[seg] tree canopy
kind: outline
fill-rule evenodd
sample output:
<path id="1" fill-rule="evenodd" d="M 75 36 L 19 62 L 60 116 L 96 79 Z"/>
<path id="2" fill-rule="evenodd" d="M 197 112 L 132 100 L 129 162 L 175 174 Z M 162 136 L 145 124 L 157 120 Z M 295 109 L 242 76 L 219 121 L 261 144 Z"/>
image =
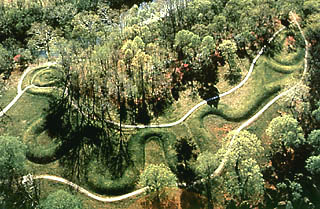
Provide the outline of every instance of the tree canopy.
<path id="1" fill-rule="evenodd" d="M 1 181 L 14 178 L 18 176 L 22 176 L 23 175 L 25 171 L 26 151 L 26 145 L 23 144 L 18 138 L 10 136 L 0 136 L 0 140 L 1 144 L 0 149 L 1 156 L 0 157 L 0 164 L 1 172 L 0 177 Z"/>
<path id="2" fill-rule="evenodd" d="M 300 146 L 305 143 L 305 139 L 303 134 L 302 129 L 299 125 L 299 122 L 291 116 L 289 115 L 283 115 L 285 116 L 280 116 L 273 119 L 270 123 L 266 131 L 267 134 L 275 140 L 274 145 L 277 146 L 281 145 L 282 146 L 289 148 L 296 148 Z"/>
<path id="3" fill-rule="evenodd" d="M 160 190 L 166 187 L 175 187 L 177 182 L 177 178 L 175 176 L 168 167 L 163 164 L 156 165 L 152 164 L 150 164 L 150 165 L 146 167 L 142 174 L 140 176 L 139 184 L 144 187 L 148 187 L 148 191 L 155 192 L 159 193 Z"/>

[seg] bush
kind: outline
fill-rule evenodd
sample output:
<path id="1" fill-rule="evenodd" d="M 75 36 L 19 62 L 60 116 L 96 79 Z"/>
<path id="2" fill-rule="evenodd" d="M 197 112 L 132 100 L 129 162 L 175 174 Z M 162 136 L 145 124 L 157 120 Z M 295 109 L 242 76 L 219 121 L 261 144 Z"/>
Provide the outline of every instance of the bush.
<path id="1" fill-rule="evenodd" d="M 49 195 L 45 200 L 41 202 L 40 207 L 40 209 L 82 209 L 83 207 L 83 205 L 80 199 L 77 197 L 63 190 L 59 190 L 55 192 L 50 194 Z"/>

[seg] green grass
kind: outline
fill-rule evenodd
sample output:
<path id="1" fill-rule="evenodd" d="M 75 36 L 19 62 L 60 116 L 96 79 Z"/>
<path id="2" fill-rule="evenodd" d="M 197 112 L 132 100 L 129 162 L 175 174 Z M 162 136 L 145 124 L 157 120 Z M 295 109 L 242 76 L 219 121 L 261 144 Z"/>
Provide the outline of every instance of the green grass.
<path id="1" fill-rule="evenodd" d="M 291 66 L 286 66 L 276 67 L 281 64 L 275 63 L 266 57 L 262 57 L 257 63 L 253 73 L 247 84 L 243 87 L 237 91 L 230 95 L 226 97 L 221 99 L 220 103 L 217 109 L 212 110 L 212 113 L 220 116 L 229 121 L 239 122 L 247 119 L 255 113 L 265 104 L 281 90 L 282 90 L 285 85 L 291 82 L 296 82 L 293 77 L 298 74 L 300 69 L 303 69 L 303 66 L 299 63 Z M 300 56 L 300 61 L 301 63 L 301 58 L 304 58 Z"/>
<path id="2" fill-rule="evenodd" d="M 145 145 L 145 167 L 146 167 L 150 164 L 158 164 L 156 165 L 163 163 L 165 164 L 166 163 L 164 150 L 161 148 L 161 144 L 157 139 L 155 136 L 152 140 L 152 137 Z"/>
<path id="3" fill-rule="evenodd" d="M 171 170 L 176 171 L 176 157 L 174 148 L 174 144 L 176 137 L 172 134 L 168 132 L 161 131 L 158 129 L 145 129 L 131 136 L 129 142 L 128 147 L 131 158 L 133 165 L 130 165 L 125 171 L 121 178 L 114 178 L 110 173 L 107 168 L 103 167 L 100 163 L 94 160 L 90 163 L 88 171 L 88 184 L 91 189 L 97 192 L 105 194 L 123 194 L 128 192 L 135 188 L 138 178 L 140 174 L 143 170 L 145 166 L 146 162 L 145 149 L 146 145 L 151 141 L 158 143 L 161 150 L 157 150 L 163 152 L 163 156 L 162 160 L 169 166 Z M 159 159 L 154 161 L 160 163 L 161 159 Z M 151 150 L 147 150 L 147 154 L 148 152 Z"/>
<path id="4" fill-rule="evenodd" d="M 269 59 L 270 60 L 272 61 L 273 60 L 279 64 L 281 65 L 285 65 L 289 66 L 299 64 L 302 60 L 303 59 L 305 54 L 304 49 L 300 48 L 295 52 L 293 53 L 289 53 L 285 50 L 282 50 L 282 52 Z"/>
<path id="5" fill-rule="evenodd" d="M 58 149 L 60 146 L 59 142 L 56 141 L 49 136 L 46 129 L 44 127 L 44 118 L 39 118 L 39 119 L 29 126 L 29 127 L 25 132 L 23 137 L 23 141 L 28 147 L 27 155 L 28 159 L 34 162 L 43 163 L 55 161 L 56 153 Z"/>
<path id="6" fill-rule="evenodd" d="M 3 131 L 2 129 L 1 134 L 5 133 L 9 135 L 18 136 L 22 138 L 24 133 L 33 122 L 44 116 L 45 110 L 49 108 L 48 98 L 43 96 L 38 95 L 24 94 L 17 102 L 7 113 L 7 117 L 4 118 Z M 16 90 L 13 89 L 5 95 L 5 101 L 11 101 L 16 94 Z"/>

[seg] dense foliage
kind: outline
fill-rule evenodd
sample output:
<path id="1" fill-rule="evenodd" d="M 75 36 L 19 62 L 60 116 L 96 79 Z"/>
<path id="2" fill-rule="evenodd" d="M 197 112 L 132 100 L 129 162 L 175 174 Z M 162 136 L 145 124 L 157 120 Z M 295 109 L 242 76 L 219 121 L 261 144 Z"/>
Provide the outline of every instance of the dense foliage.
<path id="1" fill-rule="evenodd" d="M 18 138 L 10 136 L 0 136 L 0 167 L 1 171 L 0 178 L 0 206 L 4 208 L 14 208 L 18 206 L 24 204 L 26 209 L 30 207 L 28 197 L 23 185 L 21 183 L 21 179 L 24 174 L 26 174 L 26 146 Z"/>
<path id="2" fill-rule="evenodd" d="M 149 166 L 145 168 L 144 172 L 141 175 L 139 184 L 144 187 L 148 187 L 149 192 L 150 191 L 155 191 L 159 193 L 161 189 L 165 188 L 166 187 L 172 187 L 176 186 L 177 179 L 176 179 L 175 175 L 171 172 L 169 168 L 163 164 L 157 165 L 150 164 Z"/>

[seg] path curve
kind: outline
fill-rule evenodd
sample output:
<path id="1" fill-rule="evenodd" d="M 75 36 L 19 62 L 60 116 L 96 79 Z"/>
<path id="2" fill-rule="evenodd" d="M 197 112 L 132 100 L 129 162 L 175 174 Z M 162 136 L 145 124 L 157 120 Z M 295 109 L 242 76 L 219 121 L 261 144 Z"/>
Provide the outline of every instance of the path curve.
<path id="1" fill-rule="evenodd" d="M 230 142 L 228 146 L 227 152 L 225 154 L 221 162 L 218 167 L 210 177 L 214 178 L 220 175 L 227 161 L 228 161 L 228 157 L 232 149 L 231 149 L 235 140 L 236 136 L 240 133 L 239 132 L 248 126 L 253 122 L 260 116 L 273 104 L 282 97 L 286 95 L 290 92 L 295 89 L 296 86 L 304 82 L 302 80 L 301 81 L 293 86 L 287 90 L 283 92 L 274 98 L 269 102 L 257 113 L 252 117 L 245 122 L 237 129 Z M 305 42 L 305 50 L 304 67 L 303 76 L 302 74 L 302 79 L 305 79 L 307 74 L 308 64 L 308 52 L 309 44 L 305 37 L 305 36 L 296 18 L 296 16 L 292 11 L 289 13 L 293 18 L 294 22 L 297 26 Z M 203 181 L 203 178 L 202 180 L 199 181 Z"/>
<path id="2" fill-rule="evenodd" d="M 211 101 L 224 97 L 232 93 L 240 88 L 247 82 L 251 75 L 257 61 L 263 53 L 266 47 L 266 45 L 264 45 L 261 49 L 258 54 L 253 60 L 251 64 L 250 68 L 245 78 L 236 86 L 228 91 L 223 93 L 219 95 L 205 100 L 199 103 L 189 110 L 183 117 L 176 121 L 171 123 L 161 124 L 140 125 L 130 125 L 122 124 L 110 120 L 106 120 L 106 122 L 125 129 L 134 129 L 155 128 L 163 128 L 172 127 L 182 123 L 183 122 L 194 112 L 201 106 L 206 104 Z M 268 43 L 271 43 L 276 36 L 286 28 L 287 27 L 283 27 L 273 34 L 273 35 L 268 41 Z"/>
<path id="3" fill-rule="evenodd" d="M 78 185 L 67 180 L 63 178 L 57 176 L 51 175 L 36 175 L 34 176 L 26 176 L 26 178 L 39 179 L 45 179 L 49 180 L 54 181 L 68 185 L 75 189 L 77 191 L 93 199 L 103 202 L 114 202 L 123 200 L 128 198 L 134 196 L 141 194 L 147 190 L 148 188 L 149 187 L 145 187 L 130 193 L 124 195 L 111 197 L 106 196 L 102 196 L 97 194 L 92 193 L 82 187 L 78 186 Z"/>
<path id="4" fill-rule="evenodd" d="M 17 90 L 17 94 L 13 100 L 1 111 L 0 112 L 0 118 L 6 114 L 6 112 L 10 110 L 11 108 L 20 98 L 28 89 L 33 88 L 40 88 L 32 84 L 28 86 L 24 89 L 22 91 L 22 85 L 23 81 L 27 74 L 36 68 L 46 67 L 50 67 L 50 66 L 58 64 L 55 62 L 48 62 L 39 66 L 33 67 L 29 67 L 25 70 L 18 83 Z"/>

